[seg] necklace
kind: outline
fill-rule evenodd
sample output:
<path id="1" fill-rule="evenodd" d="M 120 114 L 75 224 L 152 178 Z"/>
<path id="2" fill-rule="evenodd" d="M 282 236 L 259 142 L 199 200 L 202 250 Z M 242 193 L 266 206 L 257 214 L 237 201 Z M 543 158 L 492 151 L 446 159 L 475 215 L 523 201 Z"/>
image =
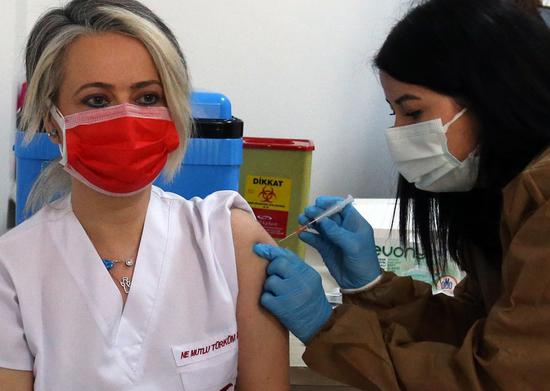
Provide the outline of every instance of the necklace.
<path id="1" fill-rule="evenodd" d="M 109 259 L 102 259 L 102 261 L 107 270 L 110 272 L 117 263 L 123 263 L 126 267 L 131 268 L 133 267 L 135 263 L 131 258 L 124 261 L 123 260 Z M 119 281 L 119 283 L 122 287 L 125 293 L 128 294 L 131 287 L 132 280 L 128 277 L 122 277 Z"/>
<path id="2" fill-rule="evenodd" d="M 126 261 L 113 259 L 114 260 L 106 259 L 102 259 L 103 263 L 107 269 L 108 270 L 110 271 L 114 266 L 117 263 L 123 263 L 128 267 L 132 267 L 134 266 L 134 262 L 132 259 L 124 260 Z"/>

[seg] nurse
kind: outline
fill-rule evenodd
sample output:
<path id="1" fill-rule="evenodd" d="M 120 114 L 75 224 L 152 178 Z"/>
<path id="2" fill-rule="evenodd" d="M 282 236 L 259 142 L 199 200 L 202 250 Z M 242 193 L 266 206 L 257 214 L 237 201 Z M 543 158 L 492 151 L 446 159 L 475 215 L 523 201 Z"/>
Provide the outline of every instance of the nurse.
<path id="1" fill-rule="evenodd" d="M 364 390 L 532 390 L 546 388 L 550 381 L 550 56 L 550 32 L 539 16 L 528 14 L 509 3 L 496 0 L 429 0 L 411 11 L 392 30 L 375 59 L 384 91 L 396 123 L 386 133 L 389 151 L 401 175 L 397 193 L 400 209 L 400 229 L 402 242 L 412 239 L 426 256 L 426 262 L 435 279 L 443 274 L 449 260 L 458 264 L 467 274 L 452 296 L 432 295 L 431 285 L 380 271 L 372 228 L 351 205 L 339 214 L 316 225 L 319 233 L 301 233 L 300 238 L 317 249 L 342 290 L 344 304 L 333 310 L 325 298 L 319 274 L 290 251 L 263 244 L 255 245 L 255 251 L 271 262 L 261 302 L 307 345 L 304 360 L 312 368 L 328 376 Z M 321 197 L 299 219 L 303 225 L 335 202 L 335 198 Z M 406 234 L 409 227 L 415 235 Z"/>
<path id="2" fill-rule="evenodd" d="M 39 179 L 30 199 L 31 209 L 40 209 L 33 217 L 0 238 L 0 390 L 233 390 L 251 390 L 288 390 L 288 357 L 287 332 L 274 317 L 262 310 L 259 301 L 267 263 L 252 253 L 252 244 L 270 238 L 254 220 L 246 202 L 235 192 L 218 192 L 204 199 L 186 200 L 150 185 L 162 171 L 170 179 L 182 161 L 191 124 L 188 98 L 189 82 L 185 60 L 173 34 L 157 16 L 135 0 L 74 0 L 64 7 L 51 10 L 40 19 L 32 30 L 25 53 L 29 89 L 22 120 L 29 140 L 44 124 L 53 142 L 59 144 L 63 159 L 52 164 Z"/>

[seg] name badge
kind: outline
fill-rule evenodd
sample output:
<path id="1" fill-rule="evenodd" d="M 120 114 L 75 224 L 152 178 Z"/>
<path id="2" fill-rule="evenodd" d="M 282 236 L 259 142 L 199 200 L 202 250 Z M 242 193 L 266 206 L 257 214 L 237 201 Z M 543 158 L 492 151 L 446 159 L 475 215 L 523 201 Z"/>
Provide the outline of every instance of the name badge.
<path id="1" fill-rule="evenodd" d="M 172 346 L 173 355 L 177 366 L 180 367 L 211 358 L 219 355 L 238 347 L 238 333 L 235 331 L 216 336 L 211 338 L 186 344 L 176 346 Z"/>

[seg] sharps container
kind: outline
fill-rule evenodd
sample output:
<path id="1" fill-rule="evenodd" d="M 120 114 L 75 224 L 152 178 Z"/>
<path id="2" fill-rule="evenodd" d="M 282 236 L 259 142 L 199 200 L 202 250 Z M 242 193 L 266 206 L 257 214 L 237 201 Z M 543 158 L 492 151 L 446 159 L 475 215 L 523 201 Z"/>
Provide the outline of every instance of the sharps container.
<path id="1" fill-rule="evenodd" d="M 243 144 L 242 140 L 243 130 L 243 121 L 232 116 L 232 110 L 230 100 L 223 94 L 201 91 L 194 91 L 191 97 L 191 104 L 195 128 L 193 133 L 188 141 L 188 145 L 184 161 L 177 175 L 168 183 L 161 175 L 154 184 L 168 191 L 179 194 L 185 198 L 199 197 L 203 198 L 216 191 L 223 190 L 231 190 L 238 191 L 240 168 L 242 162 Z"/>
<path id="2" fill-rule="evenodd" d="M 191 198 L 195 196 L 204 197 L 218 190 L 238 190 L 240 170 L 242 159 L 242 142 L 243 122 L 232 116 L 231 104 L 228 98 L 222 94 L 210 92 L 199 91 L 192 93 L 191 98 L 192 111 L 195 122 L 196 131 L 188 141 L 188 148 L 181 169 L 170 183 L 165 183 L 162 176 L 154 183 L 165 190 L 177 193 L 186 198 Z M 60 153 L 57 145 L 51 143 L 46 133 L 38 132 L 29 145 L 23 145 L 24 132 L 18 131 L 14 148 L 16 159 L 16 224 L 21 223 L 26 217 L 23 212 L 30 190 L 39 174 L 51 161 L 59 157 Z"/>
<path id="3" fill-rule="evenodd" d="M 241 167 L 240 184 L 239 188 L 242 196 L 246 199 L 253 209 L 257 219 L 271 236 L 276 240 L 281 239 L 293 232 L 299 227 L 297 219 L 309 202 L 312 155 L 315 146 L 311 140 L 244 137 L 243 162 Z M 281 245 L 294 251 L 303 258 L 305 254 L 305 245 L 295 236 L 286 241 Z"/>
<path id="4" fill-rule="evenodd" d="M 189 139 L 183 165 L 172 181 L 166 182 L 162 176 L 158 178 L 155 184 L 167 191 L 179 194 L 185 198 L 199 197 L 203 198 L 216 191 L 223 190 L 231 190 L 238 191 L 240 171 L 243 155 L 243 121 L 234 117 L 227 119 L 195 119 L 195 132 L 194 137 Z"/>

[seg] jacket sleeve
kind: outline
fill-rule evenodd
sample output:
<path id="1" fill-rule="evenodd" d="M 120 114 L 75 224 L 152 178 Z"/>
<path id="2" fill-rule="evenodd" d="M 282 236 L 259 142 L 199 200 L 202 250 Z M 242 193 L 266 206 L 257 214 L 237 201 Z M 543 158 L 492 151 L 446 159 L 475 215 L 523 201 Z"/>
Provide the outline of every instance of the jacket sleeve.
<path id="1" fill-rule="evenodd" d="M 310 341 L 303 358 L 311 368 L 342 382 L 367 390 L 495 390 L 540 389 L 541 385 L 550 383 L 550 373 L 547 369 L 550 361 L 550 253 L 550 201 L 540 198 L 535 210 L 512 224 L 504 224 L 510 243 L 504 248 L 502 294 L 486 317 L 476 320 L 464 311 L 469 306 L 451 299 L 430 298 L 428 293 L 418 294 L 418 286 L 402 279 L 391 279 L 390 283 L 374 287 L 367 295 L 373 299 L 373 303 L 363 298 L 355 304 L 345 304 L 337 308 L 326 326 Z M 453 319 L 457 319 L 458 329 L 434 337 L 436 327 L 452 328 Z M 462 328 L 467 326 L 472 321 L 458 345 L 454 343 L 460 335 Z M 389 294 L 390 289 L 402 284 L 406 287 Z M 396 309 L 384 311 L 383 306 Z M 413 292 L 403 295 L 408 288 Z M 506 210 L 502 218 L 507 219 Z"/>
<path id="2" fill-rule="evenodd" d="M 457 345 L 461 342 L 469 329 L 475 321 L 484 316 L 484 309 L 479 288 L 475 281 L 468 276 L 461 281 L 454 290 L 454 297 L 443 294 L 432 295 L 432 286 L 423 282 L 414 280 L 409 277 L 398 277 L 392 273 L 384 273 L 380 284 L 370 290 L 355 294 L 344 296 L 344 303 L 356 305 L 375 312 L 380 323 L 386 325 L 397 323 L 404 327 L 416 340 L 430 340 Z"/>

